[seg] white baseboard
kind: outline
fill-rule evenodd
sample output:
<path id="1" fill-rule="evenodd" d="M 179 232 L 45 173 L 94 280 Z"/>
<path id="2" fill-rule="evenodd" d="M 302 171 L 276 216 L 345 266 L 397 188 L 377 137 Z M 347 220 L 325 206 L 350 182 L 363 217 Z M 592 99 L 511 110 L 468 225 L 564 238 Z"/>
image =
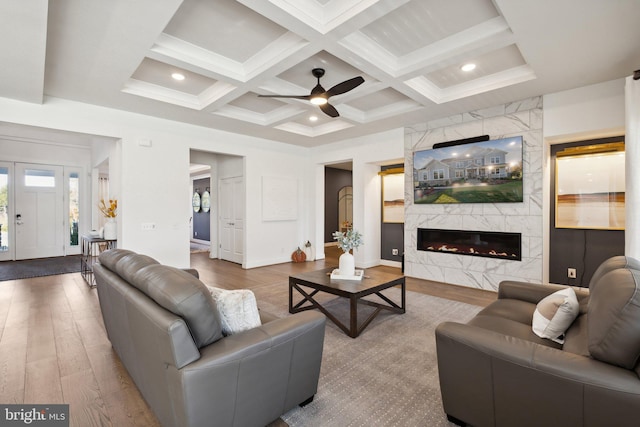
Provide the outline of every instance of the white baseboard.
<path id="1" fill-rule="evenodd" d="M 402 268 L 402 264 L 401 262 L 388 260 L 381 259 L 380 261 L 380 265 L 388 266 L 393 267 Z"/>

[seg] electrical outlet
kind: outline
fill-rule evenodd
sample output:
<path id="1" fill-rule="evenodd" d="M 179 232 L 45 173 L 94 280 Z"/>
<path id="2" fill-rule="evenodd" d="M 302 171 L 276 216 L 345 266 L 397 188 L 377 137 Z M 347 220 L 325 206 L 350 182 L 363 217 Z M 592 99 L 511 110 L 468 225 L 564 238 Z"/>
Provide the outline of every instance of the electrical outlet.
<path id="1" fill-rule="evenodd" d="M 393 248 L 392 251 L 392 255 L 397 256 L 399 252 L 397 248 Z"/>
<path id="2" fill-rule="evenodd" d="M 577 272 L 575 268 L 568 268 L 567 272 L 568 278 L 570 278 L 575 279 L 577 276 Z"/>

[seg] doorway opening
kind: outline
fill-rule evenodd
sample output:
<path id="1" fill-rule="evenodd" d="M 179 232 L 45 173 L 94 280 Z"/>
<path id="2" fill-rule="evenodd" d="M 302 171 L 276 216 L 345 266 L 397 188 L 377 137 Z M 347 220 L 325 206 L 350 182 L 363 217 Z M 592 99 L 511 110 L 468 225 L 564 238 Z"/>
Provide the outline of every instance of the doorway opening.
<path id="1" fill-rule="evenodd" d="M 333 238 L 334 231 L 346 231 L 353 227 L 353 191 L 352 162 L 348 161 L 329 165 L 325 165 L 325 193 L 324 202 L 325 208 L 324 237 L 325 247 L 335 246 L 336 242 Z"/>
<path id="2" fill-rule="evenodd" d="M 209 252 L 211 248 L 211 199 L 212 201 L 211 168 L 207 165 L 190 164 L 191 182 L 192 206 L 192 214 L 190 224 L 190 253 Z"/>

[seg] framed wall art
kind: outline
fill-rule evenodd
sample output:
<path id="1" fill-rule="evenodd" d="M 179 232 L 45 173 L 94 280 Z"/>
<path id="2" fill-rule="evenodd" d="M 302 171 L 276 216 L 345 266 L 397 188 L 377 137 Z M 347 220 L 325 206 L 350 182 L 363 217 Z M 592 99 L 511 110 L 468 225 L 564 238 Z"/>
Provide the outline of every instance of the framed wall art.
<path id="1" fill-rule="evenodd" d="M 556 196 L 555 205 L 555 228 L 624 230 L 625 225 L 625 161 L 624 142 L 566 149 L 556 154 L 555 177 L 555 192 Z"/>
<path id="2" fill-rule="evenodd" d="M 382 183 L 382 219 L 383 223 L 404 223 L 404 185 L 405 181 L 404 174 L 404 169 L 400 168 L 394 168 L 380 172 Z"/>

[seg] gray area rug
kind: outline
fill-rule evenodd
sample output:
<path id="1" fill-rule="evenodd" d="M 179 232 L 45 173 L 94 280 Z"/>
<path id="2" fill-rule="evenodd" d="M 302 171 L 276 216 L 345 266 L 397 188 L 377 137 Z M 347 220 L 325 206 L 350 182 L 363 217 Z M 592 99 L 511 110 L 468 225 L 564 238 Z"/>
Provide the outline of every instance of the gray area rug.
<path id="1" fill-rule="evenodd" d="M 438 376 L 434 330 L 439 323 L 447 320 L 465 322 L 471 319 L 481 308 L 476 306 L 412 292 L 407 292 L 407 312 L 401 315 L 381 313 L 357 339 L 349 338 L 331 322 L 327 321 L 323 358 L 318 392 L 313 402 L 303 408 L 297 407 L 280 417 L 290 426 L 425 426 L 434 427 L 455 425 L 448 422 L 442 408 Z M 275 284 L 255 291 L 260 308 L 280 316 L 288 316 L 288 285 Z M 348 305 L 340 300 L 332 301 L 330 311 L 339 315 L 341 319 L 347 320 Z M 399 290 L 393 289 L 396 293 L 394 300 L 399 301 Z M 367 317 L 359 312 L 359 320 Z"/>
<path id="2" fill-rule="evenodd" d="M 80 260 L 82 255 L 69 255 L 69 256 L 46 258 L 28 260 L 12 261 L 4 261 L 0 262 L 0 281 L 14 280 L 37 277 L 62 274 L 80 272 L 81 267 Z"/>

